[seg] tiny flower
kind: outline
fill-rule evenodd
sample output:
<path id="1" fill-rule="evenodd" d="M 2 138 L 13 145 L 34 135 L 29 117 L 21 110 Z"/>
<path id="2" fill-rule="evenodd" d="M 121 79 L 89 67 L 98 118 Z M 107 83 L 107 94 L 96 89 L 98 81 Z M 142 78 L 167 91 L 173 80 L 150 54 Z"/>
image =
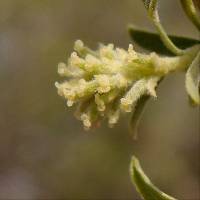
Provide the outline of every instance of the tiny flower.
<path id="1" fill-rule="evenodd" d="M 97 91 L 97 92 L 101 94 L 102 93 L 106 93 L 110 91 L 111 87 L 110 80 L 110 76 L 108 75 L 95 75 L 95 78 L 98 84 Z"/>
<path id="2" fill-rule="evenodd" d="M 120 114 L 120 109 L 116 109 L 118 110 L 111 110 L 108 114 L 108 122 L 110 128 L 111 126 L 111 128 L 118 122 Z"/>
<path id="3" fill-rule="evenodd" d="M 90 128 L 91 127 L 91 123 L 89 115 L 88 115 L 84 113 L 81 115 L 81 121 L 83 121 L 83 123 L 86 129 Z"/>

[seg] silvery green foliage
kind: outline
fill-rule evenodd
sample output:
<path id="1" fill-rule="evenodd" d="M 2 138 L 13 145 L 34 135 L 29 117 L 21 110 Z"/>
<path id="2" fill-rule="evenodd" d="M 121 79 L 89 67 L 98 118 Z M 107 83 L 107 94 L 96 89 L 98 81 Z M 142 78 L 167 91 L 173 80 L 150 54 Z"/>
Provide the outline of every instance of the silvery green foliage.
<path id="1" fill-rule="evenodd" d="M 183 8 L 185 11 L 185 12 L 192 22 L 198 29 L 200 32 L 200 16 L 199 18 L 198 13 L 195 7 L 195 5 L 193 1 L 194 0 L 180 0 Z M 196 4 L 200 5 L 200 4 L 199 0 L 197 0 Z"/>
<path id="2" fill-rule="evenodd" d="M 137 190 L 140 195 L 146 200 L 176 200 L 176 199 L 166 194 L 157 188 L 150 180 L 145 174 L 143 171 L 137 158 L 133 156 L 131 160 L 130 169 L 131 179 Z"/>

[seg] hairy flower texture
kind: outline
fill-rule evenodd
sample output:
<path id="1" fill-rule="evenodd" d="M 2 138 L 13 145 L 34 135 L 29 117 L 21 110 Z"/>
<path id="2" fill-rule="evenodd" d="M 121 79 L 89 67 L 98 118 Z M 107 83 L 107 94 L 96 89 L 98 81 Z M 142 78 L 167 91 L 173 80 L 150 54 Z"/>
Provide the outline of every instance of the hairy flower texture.
<path id="1" fill-rule="evenodd" d="M 75 52 L 73 52 L 68 60 L 68 64 L 62 63 L 58 64 L 58 73 L 62 76 L 68 79 L 62 83 L 55 82 L 55 84 L 58 90 L 58 94 L 66 99 L 69 107 L 77 103 L 77 110 L 75 113 L 78 119 L 82 121 L 86 129 L 98 125 L 103 118 L 107 118 L 108 122 L 111 127 L 117 123 L 121 111 L 128 112 L 134 111 L 134 109 L 139 99 L 144 95 L 156 97 L 156 93 L 155 89 L 159 80 L 168 73 L 172 71 L 185 69 L 192 60 L 193 56 L 197 50 L 192 50 L 187 54 L 177 57 L 159 57 L 155 52 L 148 55 L 138 53 L 134 50 L 133 45 L 130 44 L 127 51 L 121 48 L 114 48 L 114 44 L 100 45 L 97 51 L 93 51 L 84 45 L 82 41 L 79 40 L 75 42 L 74 48 Z"/>

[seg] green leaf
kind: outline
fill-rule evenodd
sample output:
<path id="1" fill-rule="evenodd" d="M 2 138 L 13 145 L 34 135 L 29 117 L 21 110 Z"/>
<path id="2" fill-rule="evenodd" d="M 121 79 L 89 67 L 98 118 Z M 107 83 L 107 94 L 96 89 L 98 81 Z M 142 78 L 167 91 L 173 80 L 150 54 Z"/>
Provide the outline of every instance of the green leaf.
<path id="1" fill-rule="evenodd" d="M 156 89 L 162 81 L 163 80 L 163 76 L 161 79 L 160 77 L 154 78 L 156 77 L 149 79 L 149 84 L 148 84 L 146 93 L 141 96 L 139 100 L 137 100 L 137 102 L 132 113 L 132 115 L 129 123 L 129 127 L 130 131 L 133 135 L 133 139 L 137 139 L 138 133 L 138 128 L 140 121 L 145 109 L 146 103 L 147 105 L 148 99 L 149 101 L 152 95 L 154 98 L 157 97 L 156 94 Z"/>
<path id="2" fill-rule="evenodd" d="M 143 96 L 139 99 L 135 108 L 135 110 L 132 114 L 129 124 L 130 131 L 133 135 L 133 138 L 136 139 L 137 139 L 138 131 L 138 127 L 146 104 L 150 98 L 150 96 L 149 95 L 145 95 Z"/>
<path id="3" fill-rule="evenodd" d="M 143 199 L 148 200 L 176 200 L 176 199 L 166 194 L 161 191 L 155 186 L 153 184 L 145 174 L 143 171 L 137 158 L 133 156 L 131 162 L 130 169 L 130 173 L 132 181 L 135 186 L 137 190 L 140 194 Z"/>
<path id="4" fill-rule="evenodd" d="M 198 29 L 200 32 L 200 16 L 199 16 L 197 11 L 196 10 L 195 5 L 193 1 L 194 0 L 180 0 L 183 8 L 186 14 L 192 22 Z M 198 1 L 195 3 L 198 3 L 197 5 L 199 5 L 199 3 Z"/>
<path id="5" fill-rule="evenodd" d="M 195 105 L 200 105 L 200 93 L 199 89 L 200 77 L 200 52 L 199 52 L 196 57 L 191 64 L 187 71 L 186 76 L 186 89 L 188 94 L 192 101 Z"/>
<path id="6" fill-rule="evenodd" d="M 144 48 L 150 51 L 153 51 L 160 54 L 167 55 L 176 55 L 166 48 L 166 47 L 163 43 L 159 35 L 159 34 L 154 33 L 143 30 L 138 29 L 133 26 L 130 26 L 128 29 L 132 39 L 139 45 Z M 200 44 L 200 40 L 193 39 L 184 37 L 169 35 L 169 37 L 174 44 L 178 47 L 182 49 L 185 49 L 190 47 L 196 44 Z"/>

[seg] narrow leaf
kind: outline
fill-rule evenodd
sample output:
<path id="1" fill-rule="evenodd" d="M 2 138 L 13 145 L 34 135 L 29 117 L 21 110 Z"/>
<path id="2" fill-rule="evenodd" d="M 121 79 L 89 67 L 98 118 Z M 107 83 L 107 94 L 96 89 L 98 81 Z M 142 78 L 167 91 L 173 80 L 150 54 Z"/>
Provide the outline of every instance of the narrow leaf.
<path id="1" fill-rule="evenodd" d="M 130 131 L 133 135 L 133 139 L 137 139 L 138 133 L 138 127 L 142 116 L 145 109 L 145 107 L 147 103 L 151 96 L 152 97 L 157 97 L 156 93 L 156 89 L 161 82 L 162 82 L 163 78 L 157 77 L 153 77 L 149 79 L 145 87 L 146 87 L 146 92 L 138 99 L 133 111 L 132 114 L 129 125 Z"/>
<path id="2" fill-rule="evenodd" d="M 144 109 L 146 105 L 146 104 L 150 98 L 150 96 L 148 95 L 144 95 L 144 96 L 140 98 L 140 101 L 139 99 L 135 108 L 135 110 L 132 114 L 129 125 L 130 131 L 132 135 L 133 133 L 133 138 L 136 139 L 137 139 L 138 133 L 138 128 L 142 115 L 144 111 Z"/>
<path id="3" fill-rule="evenodd" d="M 161 191 L 155 186 L 153 184 L 145 174 L 142 169 L 138 160 L 136 157 L 132 157 L 130 168 L 130 173 L 133 184 L 135 185 L 136 189 L 145 200 L 176 200 L 176 199 L 166 194 Z"/>
<path id="4" fill-rule="evenodd" d="M 150 51 L 153 51 L 160 54 L 165 55 L 176 55 L 166 48 L 166 47 L 163 43 L 159 35 L 159 34 L 154 33 L 143 30 L 138 29 L 132 26 L 130 26 L 129 29 L 128 28 L 131 37 L 137 44 L 146 49 Z M 177 36 L 169 35 L 169 37 L 174 44 L 181 49 L 185 49 L 190 47 L 196 44 L 200 44 L 200 40 L 192 39 L 190 38 Z"/>
<path id="5" fill-rule="evenodd" d="M 199 52 L 188 69 L 187 73 L 186 74 L 186 89 L 188 94 L 192 101 L 195 105 L 200 105 L 200 93 L 199 89 L 200 77 L 200 52 Z"/>
<path id="6" fill-rule="evenodd" d="M 181 3 L 184 10 L 187 15 L 192 22 L 198 29 L 200 32 L 200 17 L 197 12 L 194 4 L 193 0 L 181 0 Z M 199 6 L 199 2 L 197 0 L 196 4 Z"/>

